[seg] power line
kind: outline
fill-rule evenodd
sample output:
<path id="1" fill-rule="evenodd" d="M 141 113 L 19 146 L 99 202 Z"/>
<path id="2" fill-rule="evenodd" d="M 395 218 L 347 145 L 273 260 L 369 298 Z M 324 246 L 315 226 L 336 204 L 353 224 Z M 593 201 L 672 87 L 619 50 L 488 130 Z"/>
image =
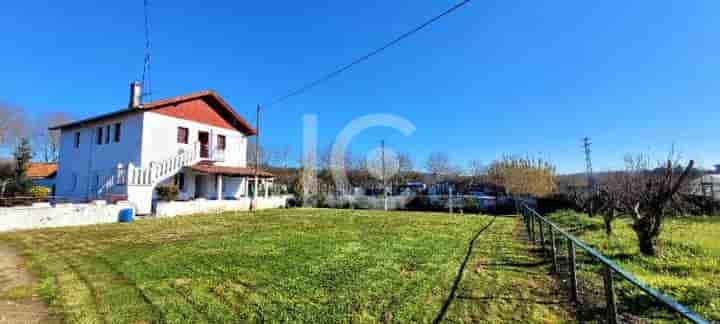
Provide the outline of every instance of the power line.
<path id="1" fill-rule="evenodd" d="M 471 0 L 463 0 L 436 16 L 409 31 L 402 34 L 379 48 L 374 50 L 363 56 L 358 58 L 347 64 L 323 76 L 318 79 L 308 83 L 295 90 L 275 99 L 265 106 L 272 106 L 280 103 L 292 97 L 299 95 L 336 76 L 348 70 L 354 66 L 363 62 L 391 47 L 403 40 L 424 29 L 435 22 L 455 11 L 468 4 Z"/>

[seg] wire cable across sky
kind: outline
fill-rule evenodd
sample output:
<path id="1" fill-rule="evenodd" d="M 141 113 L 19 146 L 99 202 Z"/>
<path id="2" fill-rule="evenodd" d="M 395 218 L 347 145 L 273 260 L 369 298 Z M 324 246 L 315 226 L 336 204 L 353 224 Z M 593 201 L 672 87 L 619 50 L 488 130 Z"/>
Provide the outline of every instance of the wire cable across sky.
<path id="1" fill-rule="evenodd" d="M 364 62 L 405 39 L 422 30 L 444 17 L 459 9 L 472 1 L 470 0 L 465 0 L 460 2 L 409 31 L 402 34 L 379 48 L 374 50 L 363 56 L 358 58 L 347 64 L 321 77 L 302 86 L 295 90 L 289 92 L 283 96 L 279 97 L 265 105 L 265 107 L 273 106 L 281 103 L 291 98 L 299 95 L 310 90 L 315 87 L 335 77 L 348 70 L 354 66 Z"/>

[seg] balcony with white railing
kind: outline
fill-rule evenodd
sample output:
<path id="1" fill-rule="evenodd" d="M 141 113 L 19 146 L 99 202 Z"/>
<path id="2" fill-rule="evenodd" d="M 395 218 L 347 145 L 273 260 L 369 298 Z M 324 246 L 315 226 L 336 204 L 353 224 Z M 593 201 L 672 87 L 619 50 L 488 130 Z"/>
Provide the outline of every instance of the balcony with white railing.
<path id="1" fill-rule="evenodd" d="M 216 148 L 213 150 L 212 159 L 213 160 L 217 162 L 224 162 L 226 159 L 226 153 L 224 148 Z"/>

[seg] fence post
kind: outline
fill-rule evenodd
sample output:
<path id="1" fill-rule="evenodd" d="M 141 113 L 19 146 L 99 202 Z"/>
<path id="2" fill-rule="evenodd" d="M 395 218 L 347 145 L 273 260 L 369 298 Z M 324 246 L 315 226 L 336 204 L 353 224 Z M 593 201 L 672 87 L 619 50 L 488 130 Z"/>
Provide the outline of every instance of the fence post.
<path id="1" fill-rule="evenodd" d="M 528 212 L 529 217 L 528 218 L 529 221 L 528 222 L 530 231 L 529 232 L 529 237 L 531 242 L 534 243 L 534 215 L 530 212 Z"/>
<path id="2" fill-rule="evenodd" d="M 529 213 L 527 213 L 526 209 L 523 208 L 523 210 L 524 218 L 528 236 L 528 239 L 532 240 L 531 239 L 531 229 L 530 218 Z"/>
<path id="3" fill-rule="evenodd" d="M 541 244 L 542 254 L 544 255 L 546 254 L 545 247 L 545 233 L 544 229 L 545 225 L 543 221 L 539 218 L 538 217 L 539 223 L 540 238 Z"/>
<path id="4" fill-rule="evenodd" d="M 571 300 L 578 303 L 578 292 L 576 268 L 576 253 L 574 243 L 569 237 L 567 240 L 568 246 L 568 263 L 570 279 L 571 296 Z"/>
<path id="5" fill-rule="evenodd" d="M 604 284 L 606 299 L 607 322 L 611 324 L 616 324 L 618 323 L 616 303 L 616 297 L 614 291 L 614 284 L 613 280 L 612 271 L 608 265 L 605 265 L 604 270 Z"/>
<path id="6" fill-rule="evenodd" d="M 552 227 L 551 225 L 550 227 L 550 231 L 551 249 L 553 266 L 555 273 L 559 273 L 557 256 L 557 252 L 556 241 L 555 232 Z"/>

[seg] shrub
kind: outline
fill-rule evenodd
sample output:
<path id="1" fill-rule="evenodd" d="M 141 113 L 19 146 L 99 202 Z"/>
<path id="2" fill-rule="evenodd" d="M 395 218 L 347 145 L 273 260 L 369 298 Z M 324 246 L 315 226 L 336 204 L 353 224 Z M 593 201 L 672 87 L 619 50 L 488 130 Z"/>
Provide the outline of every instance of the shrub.
<path id="1" fill-rule="evenodd" d="M 319 208 L 323 208 L 327 207 L 327 201 L 326 197 L 322 194 L 314 194 L 309 196 L 305 198 L 304 204 L 309 207 Z"/>
<path id="2" fill-rule="evenodd" d="M 541 198 L 537 198 L 537 211 L 542 214 L 547 214 L 555 212 L 559 210 L 570 210 L 581 211 L 583 208 L 578 208 L 577 204 L 565 194 L 554 194 Z"/>
<path id="3" fill-rule="evenodd" d="M 287 208 L 294 208 L 301 207 L 301 202 L 300 204 L 301 199 L 299 199 L 294 195 L 287 199 Z"/>
<path id="4" fill-rule="evenodd" d="M 50 195 L 51 189 L 43 186 L 34 186 L 30 188 L 29 193 L 32 197 L 37 198 L 42 198 L 42 199 L 46 198 Z"/>
<path id="5" fill-rule="evenodd" d="M 162 186 L 158 186 L 156 189 L 156 192 L 161 201 L 165 201 L 167 202 L 176 200 L 179 194 L 179 189 L 177 186 L 173 185 L 166 185 Z"/>
<path id="6" fill-rule="evenodd" d="M 414 211 L 428 211 L 431 209 L 431 205 L 430 198 L 426 196 L 422 195 L 416 195 L 410 200 L 406 206 L 406 209 Z"/>
<path id="7" fill-rule="evenodd" d="M 462 208 L 463 212 L 468 213 L 480 213 L 481 211 L 480 204 L 477 198 L 469 197 L 464 197 L 462 203 Z"/>

